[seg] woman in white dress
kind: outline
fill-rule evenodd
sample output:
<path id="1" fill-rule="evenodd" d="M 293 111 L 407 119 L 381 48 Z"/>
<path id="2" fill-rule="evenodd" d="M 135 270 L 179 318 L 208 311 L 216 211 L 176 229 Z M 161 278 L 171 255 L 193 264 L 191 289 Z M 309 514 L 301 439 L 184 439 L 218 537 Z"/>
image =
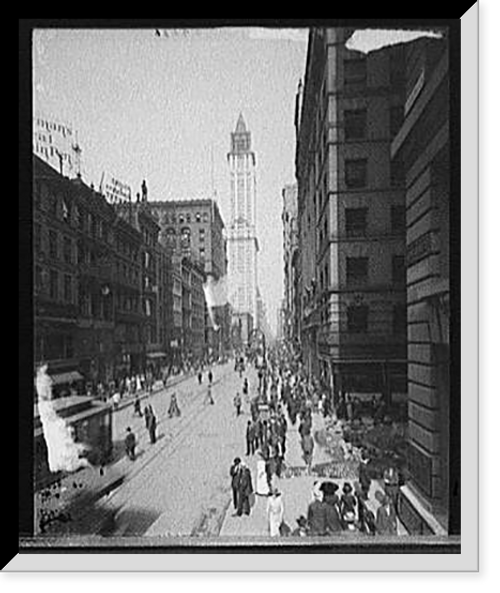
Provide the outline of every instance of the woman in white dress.
<path id="1" fill-rule="evenodd" d="M 280 527 L 283 521 L 284 508 L 281 494 L 278 489 L 274 489 L 271 495 L 268 499 L 267 506 L 267 513 L 269 529 L 269 532 L 272 537 L 280 536 Z"/>
<path id="2" fill-rule="evenodd" d="M 266 467 L 266 463 L 261 453 L 257 462 L 256 475 L 256 495 L 268 496 L 269 492 L 269 487 L 267 478 Z"/>

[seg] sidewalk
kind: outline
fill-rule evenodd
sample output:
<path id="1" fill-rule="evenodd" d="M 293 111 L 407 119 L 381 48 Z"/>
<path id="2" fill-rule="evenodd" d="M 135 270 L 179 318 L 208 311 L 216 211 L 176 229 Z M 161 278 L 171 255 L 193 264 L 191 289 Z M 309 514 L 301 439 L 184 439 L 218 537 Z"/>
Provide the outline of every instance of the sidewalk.
<path id="1" fill-rule="evenodd" d="M 157 380 L 154 384 L 151 392 L 144 389 L 139 390 L 134 394 L 129 394 L 123 397 L 117 407 L 113 407 L 113 411 L 119 411 L 134 404 L 136 396 L 137 395 L 140 400 L 155 394 L 165 389 L 171 388 L 197 375 L 194 371 L 187 374 L 174 375 L 168 378 L 166 388 L 161 380 Z M 111 400 L 107 401 L 112 405 Z"/>
<path id="2" fill-rule="evenodd" d="M 299 421 L 294 426 L 288 425 L 287 437 L 286 468 L 293 468 L 298 475 L 287 477 L 286 469 L 278 483 L 278 487 L 282 495 L 284 510 L 284 521 L 293 531 L 297 526 L 296 519 L 302 515 L 307 516 L 307 508 L 312 499 L 312 489 L 315 482 L 324 479 L 314 475 L 315 466 L 327 463 L 332 459 L 324 448 L 316 444 L 313 456 L 313 475 L 306 475 L 298 431 Z M 268 525 L 266 513 L 267 497 L 257 495 L 250 516 L 235 517 L 232 503 L 228 509 L 220 532 L 221 536 L 239 537 L 248 536 L 264 536 L 268 534 Z M 372 480 L 367 505 L 375 514 L 379 505 L 375 498 L 375 491 L 384 489 L 378 481 Z M 319 414 L 313 414 L 313 424 L 312 433 L 322 430 L 325 426 L 324 418 Z M 252 472 L 253 485 L 255 489 L 257 456 L 245 459 Z M 349 481 L 353 487 L 355 479 L 345 479 L 326 478 L 338 484 L 340 491 L 345 481 Z M 404 535 L 407 533 L 398 519 L 398 535 Z"/>

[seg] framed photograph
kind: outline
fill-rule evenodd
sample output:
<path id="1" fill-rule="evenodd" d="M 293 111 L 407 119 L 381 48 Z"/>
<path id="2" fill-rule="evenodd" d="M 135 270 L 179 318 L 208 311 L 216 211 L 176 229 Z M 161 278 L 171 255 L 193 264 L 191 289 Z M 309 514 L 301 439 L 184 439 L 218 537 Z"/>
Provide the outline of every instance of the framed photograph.
<path id="1" fill-rule="evenodd" d="M 19 20 L 21 87 L 20 188 L 19 531 L 5 571 L 42 571 L 63 570 L 138 571 L 307 571 L 392 571 L 398 553 L 397 571 L 478 571 L 478 171 L 477 167 L 478 3 L 453 19 L 277 20 Z"/>

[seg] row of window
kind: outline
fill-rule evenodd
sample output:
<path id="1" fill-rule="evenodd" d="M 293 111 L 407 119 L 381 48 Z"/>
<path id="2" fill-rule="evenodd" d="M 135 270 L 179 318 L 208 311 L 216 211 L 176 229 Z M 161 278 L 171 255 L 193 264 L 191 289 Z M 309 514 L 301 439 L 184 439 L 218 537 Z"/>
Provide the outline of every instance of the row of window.
<path id="1" fill-rule="evenodd" d="M 346 329 L 348 333 L 365 333 L 369 332 L 370 326 L 369 319 L 370 310 L 368 305 L 352 305 L 347 308 L 347 322 Z M 407 320 L 406 317 L 406 306 L 401 304 L 393 305 L 392 312 L 392 333 L 399 335 L 406 333 Z"/>
<path id="2" fill-rule="evenodd" d="M 160 209 L 161 210 L 153 210 L 153 214 L 157 220 L 163 224 L 181 224 L 194 222 L 199 223 L 205 223 L 209 222 L 209 213 L 207 212 L 202 213 L 198 212 L 192 215 L 191 213 L 182 213 L 177 215 L 173 212 L 164 212 Z"/>
<path id="3" fill-rule="evenodd" d="M 41 266 L 35 266 L 35 276 L 34 280 L 35 290 L 37 293 L 56 301 L 62 301 L 67 304 L 75 304 L 75 278 L 69 274 L 62 274 L 56 270 L 42 270 Z"/>
<path id="4" fill-rule="evenodd" d="M 66 304 L 76 304 L 76 280 L 72 275 L 66 274 L 62 274 L 56 270 L 43 271 L 40 266 L 35 266 L 35 289 L 37 293 L 55 301 L 62 302 Z M 112 299 L 108 298 L 104 294 L 100 296 L 95 293 L 91 293 L 84 289 L 80 288 L 78 299 L 79 312 L 84 316 L 92 316 L 99 318 L 110 320 L 112 319 Z M 118 295 L 117 307 L 122 310 L 129 311 L 138 311 L 139 307 L 139 301 L 138 297 L 130 297 Z M 147 316 L 152 315 L 152 305 L 150 299 L 144 299 L 144 311 Z"/>
<path id="5" fill-rule="evenodd" d="M 347 237 L 361 237 L 367 235 L 368 225 L 368 207 L 362 207 L 358 208 L 345 208 L 345 232 Z M 404 205 L 392 205 L 390 208 L 390 232 L 396 234 L 404 233 L 406 226 L 406 210 Z M 323 243 L 324 239 L 328 238 L 328 218 L 325 216 L 322 228 L 319 229 L 318 239 L 318 243 L 320 250 Z"/>
<path id="6" fill-rule="evenodd" d="M 367 138 L 368 125 L 367 118 L 367 108 L 360 109 L 344 110 L 344 138 L 346 141 L 351 140 L 362 140 Z M 389 110 L 389 127 L 391 139 L 395 136 L 399 130 L 404 120 L 404 106 L 398 105 L 396 106 L 391 106 Z"/>
<path id="7" fill-rule="evenodd" d="M 369 257 L 346 257 L 346 285 L 353 284 L 359 285 L 368 283 L 369 277 Z M 400 285 L 406 283 L 406 272 L 405 255 L 394 255 L 392 258 L 392 271 L 391 280 L 393 284 Z"/>
<path id="8" fill-rule="evenodd" d="M 78 306 L 79 314 L 84 317 L 92 317 L 96 319 L 102 319 L 108 321 L 112 321 L 113 317 L 113 306 L 112 299 L 95 293 L 91 293 L 87 290 L 81 287 L 78 296 Z"/>
<path id="9" fill-rule="evenodd" d="M 116 265 L 116 269 L 117 271 L 118 277 L 128 283 L 135 285 L 139 284 L 139 274 L 138 270 L 131 266 L 126 263 L 118 261 Z"/>
<path id="10" fill-rule="evenodd" d="M 366 234 L 368 225 L 368 207 L 362 207 L 358 208 L 345 208 L 345 231 L 348 236 L 357 236 Z M 406 209 L 404 205 L 390 205 L 390 224 L 391 232 L 396 233 L 404 232 L 406 228 Z"/>
<path id="11" fill-rule="evenodd" d="M 309 193 L 315 193 L 316 204 L 317 210 L 321 207 L 327 195 L 327 180 L 326 169 L 323 165 L 327 138 L 327 126 L 322 126 L 323 137 L 319 143 L 319 149 L 315 152 L 314 170 L 311 171 Z M 368 130 L 367 109 L 344 110 L 344 136 L 346 141 L 362 140 L 367 138 Z M 345 186 L 354 189 L 368 186 L 368 158 L 345 160 Z M 395 136 L 403 123 L 404 115 L 404 106 L 392 106 L 390 110 L 390 130 L 391 138 Z M 392 187 L 405 187 L 405 174 L 402 165 L 399 161 L 393 161 L 390 166 L 390 182 Z M 316 183 L 316 172 L 322 171 L 322 178 Z M 318 191 L 314 192 L 315 186 L 319 187 Z"/>
<path id="12" fill-rule="evenodd" d="M 358 158 L 356 159 L 346 159 L 344 165 L 345 163 L 344 179 L 346 187 L 351 189 L 363 188 L 368 186 L 368 158 Z M 406 182 L 405 177 L 405 173 L 403 163 L 397 160 L 395 160 L 390 162 L 390 183 L 391 187 L 398 188 L 404 187 Z"/>
<path id="13" fill-rule="evenodd" d="M 135 262 L 139 262 L 139 250 L 137 247 L 133 246 L 128 242 L 124 241 L 117 237 L 116 242 L 116 251 L 127 258 Z"/>
<path id="14" fill-rule="evenodd" d="M 83 263 L 94 264 L 96 261 L 96 256 L 94 251 L 90 249 L 80 240 L 76 242 L 76 263 L 75 258 L 74 242 L 72 238 L 66 236 L 62 236 L 55 230 L 49 229 L 47 234 L 48 246 L 48 257 L 52 260 L 61 260 L 65 263 L 70 264 L 85 264 Z M 35 223 L 34 228 L 34 244 L 35 254 L 40 254 L 43 250 L 42 231 L 42 227 L 40 223 Z M 122 242 L 117 246 L 123 249 L 121 253 L 137 262 L 139 253 L 137 249 L 132 249 L 126 242 Z"/>
<path id="15" fill-rule="evenodd" d="M 36 183 L 34 197 L 36 206 L 46 211 L 54 218 L 63 221 L 87 234 L 94 239 L 98 239 L 110 244 L 113 244 L 113 234 L 109 224 L 91 212 L 88 212 L 78 204 L 72 204 L 62 193 L 52 193 L 45 183 Z"/>
<path id="16" fill-rule="evenodd" d="M 344 70 L 344 84 L 346 88 L 353 87 L 357 89 L 367 86 L 367 61 L 366 56 L 354 59 L 345 59 L 343 64 Z M 405 79 L 405 63 L 403 59 L 403 55 L 395 52 L 390 55 L 390 78 L 389 82 L 391 86 L 404 84 Z"/>
<path id="17" fill-rule="evenodd" d="M 368 284 L 369 280 L 369 257 L 346 257 L 346 285 L 359 287 Z M 396 255 L 392 257 L 391 275 L 391 281 L 393 285 L 399 286 L 405 284 L 406 280 L 406 266 L 405 257 L 401 255 Z M 319 288 L 321 292 L 329 287 L 330 277 L 330 271 L 328 261 L 319 273 Z"/>

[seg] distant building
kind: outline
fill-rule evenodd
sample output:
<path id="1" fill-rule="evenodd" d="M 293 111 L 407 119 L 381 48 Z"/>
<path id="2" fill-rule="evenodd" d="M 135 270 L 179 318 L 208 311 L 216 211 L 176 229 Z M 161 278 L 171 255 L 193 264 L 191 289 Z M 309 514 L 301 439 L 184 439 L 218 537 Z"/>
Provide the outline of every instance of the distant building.
<path id="1" fill-rule="evenodd" d="M 280 304 L 276 312 L 277 320 L 277 328 L 276 339 L 279 341 L 286 339 L 287 319 L 287 312 L 286 303 L 284 299 L 283 299 Z"/>
<path id="2" fill-rule="evenodd" d="M 283 231 L 284 282 L 284 299 L 280 310 L 283 317 L 281 321 L 282 326 L 283 338 L 292 339 L 297 338 L 296 325 L 293 323 L 296 316 L 296 302 L 298 247 L 297 190 L 297 184 L 285 186 L 282 191 L 283 203 L 282 217 Z"/>
<path id="3" fill-rule="evenodd" d="M 257 288 L 257 323 L 256 327 L 260 329 L 264 334 L 268 342 L 270 342 L 273 336 L 271 330 L 268 320 L 267 315 L 267 311 L 266 307 L 265 302 L 262 297 L 259 290 Z"/>
<path id="4" fill-rule="evenodd" d="M 256 231 L 256 163 L 255 153 L 251 150 L 251 134 L 247 129 L 243 116 L 240 114 L 234 131 L 231 135 L 231 149 L 227 156 L 230 174 L 230 218 L 227 231 L 229 299 L 235 315 L 247 314 L 252 316 L 254 326 L 258 326 L 257 291 L 257 254 L 259 249 Z M 244 333 L 243 340 L 247 341 L 249 336 Z"/>
<path id="5" fill-rule="evenodd" d="M 162 244 L 170 246 L 174 252 L 195 259 L 201 263 L 206 274 L 211 274 L 217 280 L 225 276 L 227 272 L 227 259 L 224 235 L 224 222 L 222 218 L 216 201 L 211 199 L 199 199 L 195 200 L 182 200 L 148 201 L 148 208 L 161 230 L 160 240 Z"/>
<path id="6" fill-rule="evenodd" d="M 232 331 L 233 343 L 236 350 L 245 349 L 248 345 L 250 336 L 254 328 L 253 317 L 248 313 L 237 313 L 233 312 L 232 317 Z"/>
<path id="7" fill-rule="evenodd" d="M 211 199 L 197 199 L 193 200 L 184 200 L 148 201 L 147 207 L 160 227 L 160 242 L 174 254 L 182 258 L 187 258 L 197 263 L 197 268 L 201 268 L 204 273 L 203 283 L 210 274 L 216 282 L 226 278 L 228 265 L 224 232 L 224 223 L 216 201 Z M 228 302 L 217 306 L 212 313 L 220 329 L 214 329 L 211 316 L 206 305 L 204 307 L 204 337 L 206 356 L 228 348 L 230 341 L 230 318 Z"/>

